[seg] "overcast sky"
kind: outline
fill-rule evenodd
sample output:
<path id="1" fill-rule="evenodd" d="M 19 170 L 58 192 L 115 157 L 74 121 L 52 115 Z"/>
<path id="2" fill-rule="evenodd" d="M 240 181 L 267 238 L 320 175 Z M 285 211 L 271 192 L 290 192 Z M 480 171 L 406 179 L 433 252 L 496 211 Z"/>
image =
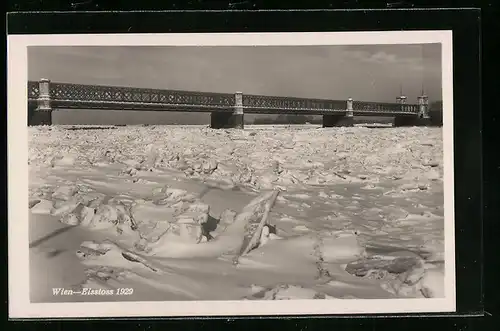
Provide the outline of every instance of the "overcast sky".
<path id="1" fill-rule="evenodd" d="M 28 80 L 46 78 L 58 82 L 109 85 L 231 93 L 237 91 L 250 94 L 320 98 L 346 100 L 349 96 L 356 100 L 394 102 L 399 93 L 401 84 L 409 103 L 415 103 L 423 84 L 431 102 L 441 99 L 441 44 L 425 44 L 421 45 L 371 45 L 349 46 L 243 46 L 239 47 L 133 46 L 100 46 L 96 47 L 78 46 L 64 46 L 30 47 L 28 51 Z M 76 117 L 96 116 L 94 111 Z M 78 115 L 72 111 L 72 116 Z"/>

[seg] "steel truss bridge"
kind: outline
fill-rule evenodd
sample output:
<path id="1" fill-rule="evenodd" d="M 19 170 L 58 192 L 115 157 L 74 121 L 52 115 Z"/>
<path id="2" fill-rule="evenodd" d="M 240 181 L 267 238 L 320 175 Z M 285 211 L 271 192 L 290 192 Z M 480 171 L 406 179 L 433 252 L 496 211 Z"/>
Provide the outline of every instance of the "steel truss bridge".
<path id="1" fill-rule="evenodd" d="M 71 84 L 51 82 L 49 91 L 50 107 L 54 109 L 101 109 L 126 110 L 214 112 L 233 112 L 235 107 L 235 94 L 198 92 L 110 86 Z M 308 99 L 300 98 L 242 94 L 242 105 L 245 113 L 279 114 L 288 113 L 320 115 L 335 113 L 345 113 L 347 109 L 347 100 Z M 353 100 L 352 105 L 354 116 L 373 116 L 417 115 L 419 111 L 419 104 L 406 104 L 357 101 Z M 38 103 L 40 96 L 40 83 L 36 81 L 28 81 L 28 103 Z"/>
<path id="2" fill-rule="evenodd" d="M 294 114 L 323 115 L 326 126 L 335 126 L 341 117 L 365 116 L 393 116 L 402 123 L 412 124 L 413 119 L 428 118 L 428 104 L 426 96 L 419 97 L 419 104 L 409 104 L 403 101 L 398 103 L 387 103 L 360 101 L 350 99 L 342 100 L 317 99 L 245 94 L 241 92 L 231 93 L 215 93 L 112 86 L 92 85 L 53 82 L 43 79 L 39 81 L 28 81 L 27 91 L 28 95 L 28 107 L 32 113 L 49 113 L 56 109 L 92 109 L 115 110 L 175 111 L 186 112 L 210 112 L 215 121 L 233 121 L 230 114 L 242 117 L 244 113 L 259 114 Z M 51 124 L 51 115 L 44 114 L 41 124 Z M 213 123 L 213 127 L 218 125 Z"/>

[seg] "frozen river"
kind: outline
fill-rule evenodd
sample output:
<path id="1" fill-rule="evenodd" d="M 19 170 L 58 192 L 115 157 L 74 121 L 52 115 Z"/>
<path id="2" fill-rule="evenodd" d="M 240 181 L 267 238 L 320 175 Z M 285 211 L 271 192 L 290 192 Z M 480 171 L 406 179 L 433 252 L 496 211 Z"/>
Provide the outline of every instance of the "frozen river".
<path id="1" fill-rule="evenodd" d="M 29 127 L 30 243 L 30 282 L 32 302 L 131 300 L 221 300 L 381 298 L 443 296 L 444 278 L 444 246 L 442 132 L 441 128 L 322 128 L 307 126 L 248 126 L 243 130 L 213 130 L 199 126 L 134 126 L 109 129 L 68 130 L 62 127 Z M 233 263 L 250 228 L 241 224 L 254 222 L 263 213 L 251 203 L 273 189 L 280 191 L 269 217 L 269 235 L 260 238 L 260 245 Z M 53 288 L 129 289 L 130 296 L 54 296 Z"/>

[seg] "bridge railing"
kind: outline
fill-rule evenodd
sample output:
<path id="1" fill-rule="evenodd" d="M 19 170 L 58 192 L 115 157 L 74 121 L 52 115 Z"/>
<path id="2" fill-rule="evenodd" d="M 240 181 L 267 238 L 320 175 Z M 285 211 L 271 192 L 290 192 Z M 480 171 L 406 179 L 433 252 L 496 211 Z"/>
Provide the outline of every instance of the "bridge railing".
<path id="1" fill-rule="evenodd" d="M 341 112 L 345 112 L 347 108 L 346 101 L 344 100 L 307 99 L 300 98 L 254 95 L 243 94 L 243 107 L 249 109 L 261 110 L 270 109 L 281 109 L 291 111 L 322 111 Z"/>
<path id="2" fill-rule="evenodd" d="M 95 85 L 86 85 L 66 83 L 59 83 L 51 82 L 49 93 L 50 99 L 54 104 L 61 103 L 109 103 L 124 104 L 129 103 L 134 104 L 138 103 L 143 104 L 190 106 L 227 109 L 234 108 L 235 100 L 234 94 L 214 93 L 209 93 L 185 91 L 153 89 Z M 40 93 L 38 83 L 29 81 L 28 84 L 29 98 L 35 99 L 39 97 Z"/>
<path id="3" fill-rule="evenodd" d="M 387 103 L 370 102 L 360 101 L 353 101 L 353 111 L 358 112 L 365 112 L 370 113 L 368 112 L 385 113 L 400 113 L 417 114 L 419 111 L 419 104 L 409 104 Z"/>
<path id="4" fill-rule="evenodd" d="M 39 82 L 35 81 L 28 81 L 28 100 L 38 100 L 40 94 L 39 87 Z"/>

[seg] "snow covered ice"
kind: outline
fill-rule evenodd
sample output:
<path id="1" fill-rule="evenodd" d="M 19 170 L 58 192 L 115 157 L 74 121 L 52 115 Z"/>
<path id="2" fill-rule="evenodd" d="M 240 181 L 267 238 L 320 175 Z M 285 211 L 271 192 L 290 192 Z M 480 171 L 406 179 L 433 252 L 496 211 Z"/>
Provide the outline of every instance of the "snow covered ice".
<path id="1" fill-rule="evenodd" d="M 248 126 L 243 130 L 217 130 L 196 126 L 131 126 L 102 130 L 67 130 L 63 127 L 29 127 L 30 288 L 32 302 L 129 300 L 134 301 L 181 300 L 255 300 L 444 297 L 444 247 L 442 130 L 438 128 L 339 128 Z M 53 296 L 52 287 L 106 289 L 133 288 L 133 294 L 126 296 Z M 240 257 L 242 246 L 265 213 L 263 206 L 273 190 L 280 190 L 255 248 Z"/>

